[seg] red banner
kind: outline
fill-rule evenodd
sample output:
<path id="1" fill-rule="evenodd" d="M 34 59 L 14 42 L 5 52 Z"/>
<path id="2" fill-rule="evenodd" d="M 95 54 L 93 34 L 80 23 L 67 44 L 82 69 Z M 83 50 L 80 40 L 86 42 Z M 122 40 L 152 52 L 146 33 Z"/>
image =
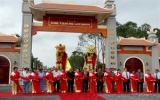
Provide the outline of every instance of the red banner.
<path id="1" fill-rule="evenodd" d="M 76 26 L 79 27 L 77 26 L 84 27 L 92 27 L 92 19 L 78 18 L 70 18 L 56 17 L 49 17 L 48 20 L 48 25 L 50 26 L 54 26 L 54 25 L 58 26 L 56 25 L 61 26 Z"/>

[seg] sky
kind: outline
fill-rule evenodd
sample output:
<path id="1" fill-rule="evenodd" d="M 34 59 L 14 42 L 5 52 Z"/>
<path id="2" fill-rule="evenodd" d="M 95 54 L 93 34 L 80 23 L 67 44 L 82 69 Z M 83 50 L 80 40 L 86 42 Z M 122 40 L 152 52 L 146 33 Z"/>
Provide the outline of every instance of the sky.
<path id="1" fill-rule="evenodd" d="M 145 23 L 146 23 L 150 24 L 152 28 L 160 28 L 160 0 L 115 0 L 116 7 L 117 9 L 117 13 L 116 20 L 121 23 L 123 24 L 129 21 L 131 21 L 136 22 L 139 26 Z M 55 52 L 56 54 L 55 46 L 61 43 L 61 44 L 66 45 L 66 51 L 69 57 L 76 48 L 79 40 L 78 39 L 78 35 L 79 37 L 80 33 L 68 33 L 50 32 L 38 32 L 37 35 L 33 36 L 32 48 L 32 52 L 34 56 L 34 57 L 38 57 L 39 60 L 43 62 L 43 64 L 49 66 L 47 67 L 51 67 L 55 65 Z M 17 33 L 17 34 L 21 35 L 22 18 L 22 14 L 21 9 L 23 0 L 0 0 L 0 33 L 9 34 L 13 34 Z M 74 2 L 78 4 L 94 4 L 92 3 L 98 4 L 98 6 L 104 7 L 104 5 L 103 0 L 71 0 Z M 52 2 L 63 3 L 64 3 L 70 0 L 51 0 Z M 41 3 L 43 1 L 41 0 L 34 0 L 35 4 Z"/>

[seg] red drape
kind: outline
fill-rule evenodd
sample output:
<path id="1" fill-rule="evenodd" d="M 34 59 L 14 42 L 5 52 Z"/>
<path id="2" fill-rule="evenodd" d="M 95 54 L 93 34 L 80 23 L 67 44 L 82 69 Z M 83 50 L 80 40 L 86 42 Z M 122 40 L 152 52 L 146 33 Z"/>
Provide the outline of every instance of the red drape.
<path id="1" fill-rule="evenodd" d="M 17 71 L 12 72 L 13 74 L 11 74 L 10 78 L 11 78 L 12 81 L 14 81 L 16 84 L 17 85 L 17 92 L 22 92 L 22 89 L 19 83 L 20 73 Z M 13 75 L 13 74 L 15 74 Z"/>
<path id="2" fill-rule="evenodd" d="M 146 75 L 145 73 L 146 84 L 147 88 L 147 92 L 153 92 L 154 90 L 153 82 L 157 80 L 149 73 L 147 73 Z"/>
<path id="3" fill-rule="evenodd" d="M 36 93 L 40 93 L 41 92 L 39 84 L 38 80 L 39 81 L 38 77 L 39 79 L 38 75 L 38 72 L 32 72 L 30 76 L 28 77 L 32 80 L 32 84 Z"/>
<path id="4" fill-rule="evenodd" d="M 89 89 L 91 93 L 95 93 L 96 91 L 96 74 L 94 72 L 90 72 L 92 73 L 89 73 Z"/>
<path id="5" fill-rule="evenodd" d="M 62 58 L 62 67 L 65 71 L 66 70 L 67 58 L 67 53 L 64 53 L 63 57 Z"/>
<path id="6" fill-rule="evenodd" d="M 82 73 L 80 72 L 75 72 L 75 80 L 76 90 L 80 90 L 81 92 L 82 88 Z"/>
<path id="7" fill-rule="evenodd" d="M 67 79 L 70 79 L 66 76 L 66 72 L 62 72 L 60 75 L 60 88 L 61 92 L 66 92 L 67 90 Z"/>
<path id="8" fill-rule="evenodd" d="M 131 73 L 130 76 L 131 89 L 131 92 L 137 92 L 137 81 L 141 81 L 140 80 L 136 73 Z"/>
<path id="9" fill-rule="evenodd" d="M 55 89 L 53 86 L 54 79 L 53 74 L 52 72 L 51 72 L 47 72 L 46 77 L 45 76 L 46 80 L 48 80 L 51 87 L 52 93 Z"/>
<path id="10" fill-rule="evenodd" d="M 116 76 L 115 74 L 115 78 L 116 88 L 116 92 L 118 93 L 122 93 L 123 91 L 123 89 L 122 84 L 124 80 L 125 82 L 125 79 L 122 75 L 122 73 L 118 72 Z"/>
<path id="11" fill-rule="evenodd" d="M 111 83 L 113 78 L 110 73 L 111 72 L 105 72 L 104 75 L 103 80 L 104 78 L 105 88 L 105 92 L 107 93 L 111 93 L 112 91 L 112 90 L 111 86 L 112 88 Z"/>

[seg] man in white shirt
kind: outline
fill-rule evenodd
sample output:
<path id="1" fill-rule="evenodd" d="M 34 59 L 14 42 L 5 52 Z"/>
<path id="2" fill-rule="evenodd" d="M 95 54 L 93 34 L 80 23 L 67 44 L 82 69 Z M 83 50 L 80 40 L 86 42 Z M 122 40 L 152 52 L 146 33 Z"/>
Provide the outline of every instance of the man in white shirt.
<path id="1" fill-rule="evenodd" d="M 158 81 L 155 81 L 154 90 L 155 88 L 154 92 L 160 92 L 160 73 L 158 69 L 155 69 L 155 73 L 153 74 L 154 78 Z M 158 88 L 158 89 L 157 90 L 157 88 Z"/>
<path id="2" fill-rule="evenodd" d="M 60 83 L 59 79 L 55 79 L 57 80 L 53 82 L 53 86 L 55 87 L 55 92 L 57 92 L 58 94 L 60 87 Z M 52 71 L 54 79 L 55 78 L 56 78 L 61 74 L 61 70 L 60 72 L 56 67 L 54 71 Z"/>
<path id="3" fill-rule="evenodd" d="M 124 92 L 129 92 L 130 89 L 129 88 L 130 78 L 129 80 L 130 74 L 127 70 L 127 68 L 124 68 L 124 71 L 122 72 L 122 76 L 128 81 L 124 82 L 123 81 L 123 86 Z"/>

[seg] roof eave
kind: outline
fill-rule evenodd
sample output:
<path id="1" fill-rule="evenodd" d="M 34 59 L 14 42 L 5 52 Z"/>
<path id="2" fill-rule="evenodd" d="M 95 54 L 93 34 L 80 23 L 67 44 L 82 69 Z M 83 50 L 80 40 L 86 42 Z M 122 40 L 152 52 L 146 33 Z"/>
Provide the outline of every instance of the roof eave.
<path id="1" fill-rule="evenodd" d="M 32 13 L 34 9 L 35 10 L 42 12 L 47 11 L 58 11 L 65 12 L 69 12 L 73 13 L 78 11 L 80 13 L 87 13 L 89 15 L 98 14 L 96 15 L 100 15 L 104 16 L 100 19 L 98 19 L 98 23 L 99 23 L 109 16 L 112 12 L 113 14 L 114 9 L 111 10 L 107 12 L 103 12 L 93 11 L 86 11 L 72 10 L 58 9 L 46 9 L 40 8 L 36 8 L 31 5 L 30 6 L 31 11 Z M 33 12 L 34 18 L 35 20 L 40 21 L 42 20 L 38 20 L 35 16 L 36 16 Z"/>
<path id="2" fill-rule="evenodd" d="M 78 11 L 80 10 L 71 10 L 67 9 L 69 10 L 65 9 L 56 9 L 46 8 L 48 9 L 44 8 L 40 8 L 36 7 L 32 4 L 29 4 L 29 7 L 33 9 L 39 10 L 43 10 L 43 11 L 47 10 L 51 10 L 56 11 L 60 10 L 63 11 L 61 10 L 66 11 L 75 11 L 73 12 Z M 107 13 L 105 12 L 110 13 L 113 13 L 115 9 L 114 10 L 115 7 L 113 5 L 111 9 L 108 9 L 108 12 L 106 11 L 107 12 L 99 11 L 88 11 L 90 10 L 86 11 L 82 11 L 85 12 L 93 12 L 100 13 L 98 12 Z"/>
<path id="3" fill-rule="evenodd" d="M 153 44 L 149 45 L 144 45 L 132 44 L 119 44 L 117 45 L 129 46 L 153 46 Z"/>
<path id="4" fill-rule="evenodd" d="M 16 43 L 18 41 L 0 41 L 0 43 L 4 42 L 3 43 L 5 42 L 6 43 Z"/>

